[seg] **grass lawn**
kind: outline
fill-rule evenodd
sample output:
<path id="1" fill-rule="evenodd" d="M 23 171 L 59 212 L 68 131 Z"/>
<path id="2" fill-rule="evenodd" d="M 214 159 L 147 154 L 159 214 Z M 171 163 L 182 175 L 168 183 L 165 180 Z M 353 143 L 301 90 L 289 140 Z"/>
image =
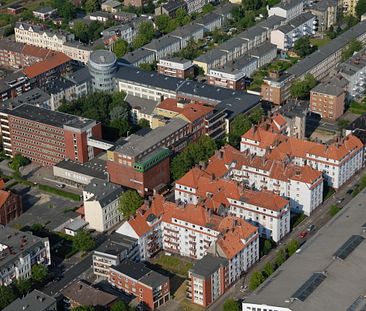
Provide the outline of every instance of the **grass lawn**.
<path id="1" fill-rule="evenodd" d="M 365 188 L 366 188 L 366 175 L 364 175 L 361 179 L 358 185 L 354 190 L 352 194 L 354 196 L 355 196 Z"/>
<path id="2" fill-rule="evenodd" d="M 329 211 L 329 215 L 333 217 L 334 216 L 342 209 L 335 204 L 331 206 Z"/>
<path id="3" fill-rule="evenodd" d="M 180 310 L 185 311 L 202 311 L 206 310 L 206 309 L 200 306 L 194 304 L 189 301 L 190 300 L 184 299 L 180 304 Z"/>
<path id="4" fill-rule="evenodd" d="M 64 197 L 64 198 L 69 199 L 75 201 L 80 201 L 80 196 L 76 194 L 72 193 L 62 190 L 46 185 L 40 185 L 38 186 L 40 190 L 46 192 Z"/>
<path id="5" fill-rule="evenodd" d="M 307 218 L 307 216 L 306 215 L 301 213 L 302 214 L 298 213 L 300 214 L 294 214 L 290 219 L 290 226 L 291 230 L 301 223 L 303 220 Z"/>
<path id="6" fill-rule="evenodd" d="M 154 263 L 159 265 L 164 269 L 180 276 L 187 277 L 188 273 L 188 271 L 193 265 L 193 264 L 189 262 L 185 262 L 179 258 L 174 256 L 161 255 L 161 256 L 157 258 L 154 262 Z"/>
<path id="7" fill-rule="evenodd" d="M 327 44 L 331 41 L 331 39 L 327 37 L 323 37 L 325 38 L 310 38 L 310 43 L 313 45 L 318 47 L 318 48 L 323 46 Z"/>
<path id="8" fill-rule="evenodd" d="M 366 101 L 365 99 L 360 103 L 353 101 L 351 102 L 350 106 L 349 111 L 356 114 L 362 114 L 366 112 Z"/>

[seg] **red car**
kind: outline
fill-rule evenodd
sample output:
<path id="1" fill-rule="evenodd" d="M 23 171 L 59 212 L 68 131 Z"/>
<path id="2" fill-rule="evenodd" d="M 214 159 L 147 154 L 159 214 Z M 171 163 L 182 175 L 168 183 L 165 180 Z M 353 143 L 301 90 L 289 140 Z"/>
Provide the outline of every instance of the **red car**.
<path id="1" fill-rule="evenodd" d="M 308 232 L 309 231 L 303 231 L 299 233 L 299 237 L 301 238 L 305 238 L 307 236 Z"/>

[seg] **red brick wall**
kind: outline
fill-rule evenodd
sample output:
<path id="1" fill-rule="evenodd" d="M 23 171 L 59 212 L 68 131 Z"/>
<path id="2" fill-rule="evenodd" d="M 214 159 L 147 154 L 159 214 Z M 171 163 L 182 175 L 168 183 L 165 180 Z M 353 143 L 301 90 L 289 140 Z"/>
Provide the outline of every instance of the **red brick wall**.
<path id="1" fill-rule="evenodd" d="M 207 306 L 212 303 L 212 297 L 211 284 L 211 280 L 209 279 L 205 279 L 203 285 L 203 300 L 204 306 Z"/>
<path id="2" fill-rule="evenodd" d="M 88 160 L 87 144 L 87 140 L 86 133 L 79 133 L 67 130 L 64 131 L 65 147 L 65 151 L 66 155 L 69 159 L 76 160 L 82 163 L 87 162 Z M 74 144 L 76 145 L 77 154 L 75 153 Z M 73 143 L 75 139 L 76 143 Z"/>
<path id="3" fill-rule="evenodd" d="M 17 195 L 13 193 L 12 192 L 6 201 L 3 205 L 4 206 L 0 206 L 0 223 L 5 225 L 7 224 L 14 219 L 20 216 L 22 212 L 22 202 L 20 196 Z"/>

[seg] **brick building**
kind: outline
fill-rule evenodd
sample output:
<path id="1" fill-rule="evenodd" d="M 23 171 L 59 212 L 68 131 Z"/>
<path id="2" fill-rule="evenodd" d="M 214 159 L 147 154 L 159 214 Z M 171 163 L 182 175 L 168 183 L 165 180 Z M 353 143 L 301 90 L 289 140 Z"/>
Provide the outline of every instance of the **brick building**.
<path id="1" fill-rule="evenodd" d="M 22 212 L 22 202 L 21 198 L 17 194 L 13 193 L 10 191 L 0 190 L 0 224 L 6 225 L 7 224 L 12 220 L 20 216 Z"/>
<path id="2" fill-rule="evenodd" d="M 280 105 L 284 103 L 290 96 L 290 89 L 291 83 L 288 83 L 294 78 L 290 75 L 285 73 L 270 72 L 268 77 L 265 77 L 261 86 L 261 96 L 263 100 L 270 102 L 276 105 Z"/>
<path id="3" fill-rule="evenodd" d="M 3 148 L 8 156 L 13 156 L 19 153 L 42 165 L 53 165 L 67 158 L 73 160 L 83 163 L 91 159 L 97 154 L 99 150 L 88 145 L 88 138 L 92 137 L 97 139 L 101 137 L 101 124 L 96 121 L 59 112 L 52 111 L 26 104 L 24 104 L 12 109 L 3 109 L 0 113 L 1 130 L 3 138 Z"/>
<path id="4" fill-rule="evenodd" d="M 136 296 L 137 302 L 141 302 L 148 306 L 150 310 L 154 310 L 169 301 L 170 297 L 170 286 L 169 277 L 160 274 L 148 268 L 142 263 L 136 263 L 126 258 L 122 263 L 116 266 L 112 266 L 110 269 L 109 283 L 113 286 L 129 294 Z"/>
<path id="5" fill-rule="evenodd" d="M 0 102 L 3 102 L 9 99 L 12 99 L 30 90 L 31 89 L 29 80 L 25 75 L 23 72 L 19 71 L 7 75 L 4 79 L 0 79 Z"/>
<path id="6" fill-rule="evenodd" d="M 185 59 L 174 57 L 167 57 L 169 58 L 164 58 L 160 59 L 158 64 L 157 65 L 158 69 L 158 73 L 173 77 L 185 79 L 189 77 L 193 77 L 194 75 L 194 67 L 192 61 Z"/>

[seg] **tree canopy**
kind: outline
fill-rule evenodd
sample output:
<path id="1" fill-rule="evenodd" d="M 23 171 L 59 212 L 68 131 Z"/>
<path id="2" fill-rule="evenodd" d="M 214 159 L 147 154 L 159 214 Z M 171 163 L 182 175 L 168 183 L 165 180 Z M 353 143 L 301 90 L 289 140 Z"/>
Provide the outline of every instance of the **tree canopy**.
<path id="1" fill-rule="evenodd" d="M 264 277 L 262 273 L 258 271 L 254 271 L 256 272 L 253 272 L 250 278 L 249 283 L 249 289 L 253 291 L 254 290 L 264 281 Z"/>
<path id="2" fill-rule="evenodd" d="M 88 43 L 92 41 L 94 41 L 100 38 L 100 34 L 104 28 L 102 23 L 98 21 L 92 21 L 89 25 L 82 21 L 76 21 L 73 27 L 72 31 L 76 38 L 80 40 L 80 41 L 84 43 Z"/>
<path id="3" fill-rule="evenodd" d="M 73 238 L 73 248 L 80 251 L 87 251 L 92 250 L 95 246 L 95 241 L 89 232 L 85 230 L 81 230 L 77 232 L 77 233 Z"/>
<path id="4" fill-rule="evenodd" d="M 113 51 L 118 58 L 119 58 L 126 54 L 128 50 L 128 45 L 127 41 L 123 40 L 124 39 L 120 39 L 115 42 L 113 47 Z"/>
<path id="5" fill-rule="evenodd" d="M 85 10 L 89 13 L 95 12 L 96 11 L 100 8 L 99 1 L 97 0 L 86 0 L 84 6 Z"/>
<path id="6" fill-rule="evenodd" d="M 142 197 L 134 190 L 127 190 L 127 191 L 123 193 L 120 197 L 119 202 L 119 210 L 122 215 L 126 218 L 128 218 L 134 214 L 138 208 L 142 205 L 144 201 Z"/>
<path id="7" fill-rule="evenodd" d="M 314 46 L 311 45 L 309 36 L 304 36 L 300 38 L 295 42 L 293 49 L 296 53 L 298 55 L 303 58 L 304 57 L 313 53 L 317 48 L 318 47 Z"/>
<path id="8" fill-rule="evenodd" d="M 72 311 L 95 311 L 95 308 L 92 306 L 77 306 L 79 307 L 75 307 L 70 310 Z"/>
<path id="9" fill-rule="evenodd" d="M 110 309 L 110 311 L 129 311 L 130 309 L 123 301 L 119 301 L 115 303 L 114 303 Z"/>
<path id="10" fill-rule="evenodd" d="M 224 302 L 223 309 L 223 311 L 240 311 L 241 309 L 240 304 L 233 299 L 231 297 Z"/>
<path id="11" fill-rule="evenodd" d="M 57 8 L 58 12 L 58 13 L 63 19 L 63 23 L 66 24 L 76 16 L 76 8 L 72 2 L 71 1 L 59 0 L 52 0 L 52 7 Z"/>
<path id="12" fill-rule="evenodd" d="M 312 74 L 307 74 L 303 80 L 298 80 L 293 82 L 290 88 L 290 92 L 291 96 L 296 98 L 299 99 L 305 99 L 309 98 L 310 94 L 310 90 L 316 86 L 317 82 Z"/>
<path id="13" fill-rule="evenodd" d="M 189 144 L 183 151 L 172 159 L 171 164 L 171 170 L 172 178 L 175 180 L 180 178 L 187 172 L 196 164 L 202 161 L 206 162 L 214 153 L 216 149 L 216 145 L 214 141 L 210 137 L 206 136 L 202 136 L 196 143 Z"/>
<path id="14" fill-rule="evenodd" d="M 355 9 L 357 16 L 360 17 L 364 14 L 366 13 L 366 0 L 358 0 L 357 5 L 356 3 Z"/>
<path id="15" fill-rule="evenodd" d="M 4 308 L 16 299 L 16 297 L 14 293 L 10 287 L 2 286 L 0 286 L 0 310 L 4 309 Z"/>
<path id="16" fill-rule="evenodd" d="M 290 241 L 287 246 L 287 250 L 288 256 L 292 256 L 296 251 L 298 249 L 299 245 L 298 241 L 295 239 L 294 239 Z"/>
<path id="17" fill-rule="evenodd" d="M 363 47 L 361 42 L 355 39 L 353 39 L 347 46 L 345 50 L 343 50 L 342 55 L 342 61 L 346 61 L 349 58 L 356 52 L 360 51 L 362 48 Z"/>
<path id="18" fill-rule="evenodd" d="M 48 271 L 47 267 L 41 264 L 37 264 L 31 267 L 33 268 L 31 270 L 32 274 L 32 280 L 36 282 L 37 283 L 42 284 L 46 279 L 48 275 Z"/>
<path id="19" fill-rule="evenodd" d="M 154 37 L 155 36 L 155 32 L 153 24 L 149 21 L 144 21 L 139 26 L 137 34 L 132 43 L 132 47 L 135 49 L 139 48 L 150 42 Z"/>

